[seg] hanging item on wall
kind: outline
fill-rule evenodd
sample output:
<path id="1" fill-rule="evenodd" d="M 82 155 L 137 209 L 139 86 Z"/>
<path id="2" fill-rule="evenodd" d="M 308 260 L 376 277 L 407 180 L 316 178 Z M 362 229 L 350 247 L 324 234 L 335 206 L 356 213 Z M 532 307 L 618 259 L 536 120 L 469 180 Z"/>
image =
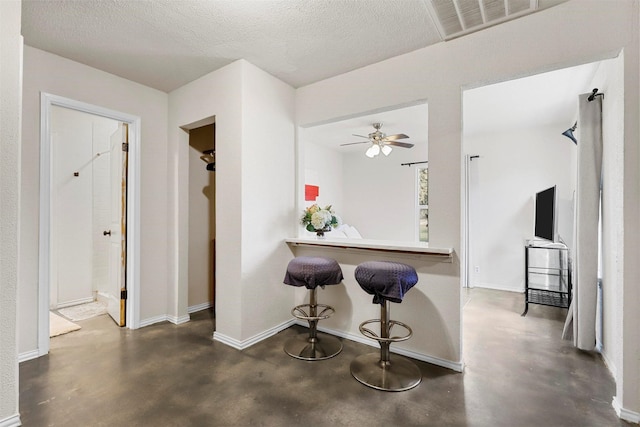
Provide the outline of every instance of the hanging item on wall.
<path id="1" fill-rule="evenodd" d="M 311 185 L 305 185 L 305 201 L 315 201 L 316 199 L 319 195 L 319 186 Z"/>
<path id="2" fill-rule="evenodd" d="M 205 150 L 200 158 L 206 163 L 207 163 L 206 169 L 209 171 L 215 171 L 215 150 L 211 149 L 212 150 Z"/>

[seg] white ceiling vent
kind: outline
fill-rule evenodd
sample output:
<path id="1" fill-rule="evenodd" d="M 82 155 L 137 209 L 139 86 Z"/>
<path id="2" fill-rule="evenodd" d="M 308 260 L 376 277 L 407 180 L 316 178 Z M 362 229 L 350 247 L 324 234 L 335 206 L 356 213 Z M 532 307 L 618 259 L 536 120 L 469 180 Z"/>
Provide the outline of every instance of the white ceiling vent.
<path id="1" fill-rule="evenodd" d="M 538 7 L 538 0 L 426 0 L 427 5 L 443 39 L 448 40 L 509 20 L 534 12 Z"/>

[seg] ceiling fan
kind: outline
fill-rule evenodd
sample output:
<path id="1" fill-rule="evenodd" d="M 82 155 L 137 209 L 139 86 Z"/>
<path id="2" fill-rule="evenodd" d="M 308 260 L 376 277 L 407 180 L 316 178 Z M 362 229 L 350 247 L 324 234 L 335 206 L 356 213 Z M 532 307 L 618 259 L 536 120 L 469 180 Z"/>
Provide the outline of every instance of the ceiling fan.
<path id="1" fill-rule="evenodd" d="M 371 145 L 364 154 L 370 158 L 377 156 L 381 151 L 385 156 L 389 155 L 392 150 L 391 146 L 395 146 L 405 148 L 410 148 L 414 146 L 414 144 L 397 141 L 400 139 L 405 139 L 410 137 L 405 134 L 401 134 L 387 135 L 379 130 L 381 129 L 383 123 L 372 123 L 375 131 L 368 134 L 368 136 L 353 134 L 355 136 L 368 139 L 365 141 L 341 144 L 343 146 L 366 143 L 370 143 Z"/>

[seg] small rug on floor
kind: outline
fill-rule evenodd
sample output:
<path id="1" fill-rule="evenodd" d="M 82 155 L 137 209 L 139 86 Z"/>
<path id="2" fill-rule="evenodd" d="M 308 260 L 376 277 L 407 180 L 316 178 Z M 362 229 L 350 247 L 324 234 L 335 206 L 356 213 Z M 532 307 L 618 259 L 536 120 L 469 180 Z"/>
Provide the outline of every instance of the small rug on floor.
<path id="1" fill-rule="evenodd" d="M 103 303 L 97 302 L 92 302 L 90 303 L 82 304 L 61 309 L 58 310 L 59 313 L 65 317 L 73 321 L 77 321 L 84 320 L 101 315 L 107 313 L 107 305 Z"/>
<path id="2" fill-rule="evenodd" d="M 53 337 L 71 332 L 81 329 L 81 326 L 74 323 L 50 311 L 50 337 Z"/>

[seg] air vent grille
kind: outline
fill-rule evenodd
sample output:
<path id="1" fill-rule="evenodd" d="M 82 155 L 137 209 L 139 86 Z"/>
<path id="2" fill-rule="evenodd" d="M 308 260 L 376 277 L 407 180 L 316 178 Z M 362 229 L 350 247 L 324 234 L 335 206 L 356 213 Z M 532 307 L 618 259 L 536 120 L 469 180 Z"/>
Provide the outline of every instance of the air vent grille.
<path id="1" fill-rule="evenodd" d="M 425 0 L 430 9 L 435 22 L 443 38 L 447 40 L 534 12 L 537 8 L 537 0 Z"/>

